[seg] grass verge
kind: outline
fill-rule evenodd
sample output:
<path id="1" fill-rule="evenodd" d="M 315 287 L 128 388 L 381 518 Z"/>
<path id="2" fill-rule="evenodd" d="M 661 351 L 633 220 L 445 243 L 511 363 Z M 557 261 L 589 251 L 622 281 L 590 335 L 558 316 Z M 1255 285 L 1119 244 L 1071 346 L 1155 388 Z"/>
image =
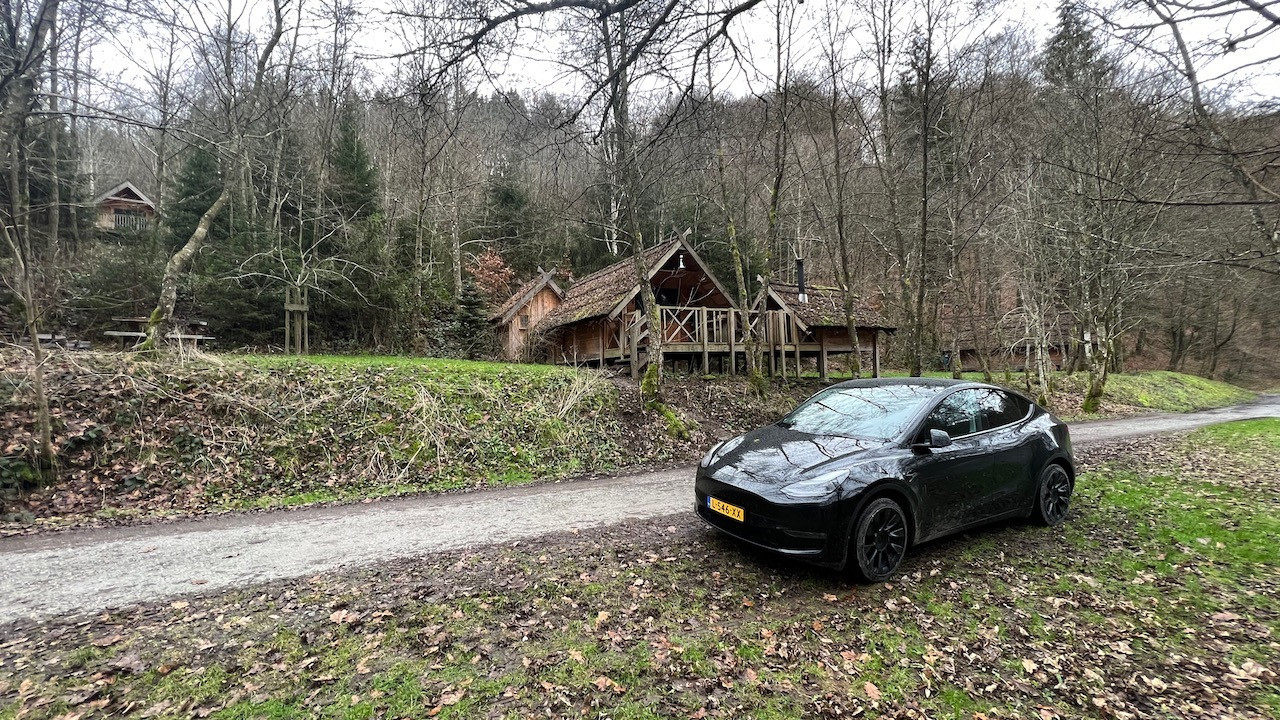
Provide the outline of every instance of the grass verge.
<path id="1" fill-rule="evenodd" d="M 930 545 L 910 555 L 899 580 L 877 586 L 853 586 L 840 577 L 749 552 L 709 532 L 687 516 L 442 556 L 109 613 L 95 619 L 10 627 L 0 632 L 0 718 L 55 718 L 66 714 L 235 718 L 510 717 L 721 717 L 1066 718 L 1275 717 L 1280 710 L 1280 550 L 1280 472 L 1274 459 L 1280 421 L 1266 420 L 1202 430 L 1183 438 L 1090 449 L 1072 515 L 1060 529 L 1006 524 Z"/>
<path id="2" fill-rule="evenodd" d="M 1258 396 L 1254 392 L 1228 383 L 1187 374 L 1163 371 L 1110 374 L 1105 391 L 1101 413 L 1083 413 L 1080 408 L 1087 388 L 1088 376 L 1084 372 L 1071 373 L 1055 372 L 1052 376 L 1054 391 L 1049 399 L 1056 414 L 1070 421 L 1093 419 L 1102 416 L 1119 416 L 1149 411 L 1190 412 L 1250 402 Z M 1034 396 L 1034 392 L 1028 393 L 1024 375 L 1014 374 L 1007 378 L 1000 373 L 991 378 L 994 382 Z M 965 372 L 962 379 L 981 382 L 983 377 L 981 372 Z M 927 377 L 949 378 L 952 374 L 943 372 L 926 372 Z M 906 377 L 905 373 L 890 370 L 885 376 Z"/>

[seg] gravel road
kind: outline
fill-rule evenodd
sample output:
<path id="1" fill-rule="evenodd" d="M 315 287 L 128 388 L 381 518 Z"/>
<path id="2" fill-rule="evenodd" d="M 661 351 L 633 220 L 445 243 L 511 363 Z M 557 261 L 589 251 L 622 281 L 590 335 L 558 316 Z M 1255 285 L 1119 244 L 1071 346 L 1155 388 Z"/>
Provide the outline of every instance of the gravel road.
<path id="1" fill-rule="evenodd" d="M 0 539 L 0 624 L 22 619 L 91 612 L 140 602 L 277 579 L 311 575 L 336 568 L 533 537 L 549 533 L 662 516 L 690 508 L 692 467 L 590 480 L 274 513 L 235 515 L 173 524 L 89 530 Z M 1184 430 L 1232 420 L 1280 416 L 1280 396 L 1265 396 L 1255 403 L 1191 414 L 1155 414 L 1123 419 L 1074 424 L 1071 431 L 1076 445 Z"/>

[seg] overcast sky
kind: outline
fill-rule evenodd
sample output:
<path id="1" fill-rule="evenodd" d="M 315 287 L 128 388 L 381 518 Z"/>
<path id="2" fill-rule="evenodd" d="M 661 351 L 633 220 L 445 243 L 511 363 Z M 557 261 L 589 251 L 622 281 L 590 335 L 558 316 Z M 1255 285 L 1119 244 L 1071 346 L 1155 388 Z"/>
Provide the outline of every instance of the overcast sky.
<path id="1" fill-rule="evenodd" d="M 1255 64 L 1280 51 L 1279 31 L 1239 47 L 1229 53 L 1219 52 L 1228 38 L 1238 37 L 1259 24 L 1252 13 L 1226 19 L 1187 22 L 1183 32 L 1197 48 L 1217 54 L 1216 60 L 1202 64 L 1202 79 L 1221 88 L 1234 104 L 1276 100 L 1280 91 L 1280 62 Z M 569 94 L 581 92 L 585 80 L 556 61 L 566 49 L 564 35 L 529 29 L 511 49 L 511 53 L 486 65 L 491 77 L 482 81 L 490 89 L 548 90 Z M 718 92 L 742 95 L 764 88 L 774 72 L 775 24 L 780 0 L 768 1 L 737 19 L 731 33 L 740 52 L 735 63 L 723 62 L 717 66 Z M 989 5 L 978 16 L 958 18 L 948 39 L 954 48 L 1015 27 L 1039 48 L 1054 32 L 1057 3 L 1049 0 L 1006 0 Z M 375 86 L 396 72 L 395 53 L 406 48 L 400 18 L 389 12 L 395 0 L 355 0 L 360 19 L 354 37 L 355 49 L 367 71 L 367 84 Z M 95 51 L 95 69 L 128 83 L 137 83 L 141 66 L 154 65 L 163 57 L 164 34 L 146 22 L 127 22 Z M 795 7 L 791 48 L 793 67 L 804 69 L 819 61 L 823 46 L 822 33 L 829 12 L 851 27 L 858 24 L 851 4 L 833 0 L 811 0 Z M 324 35 L 327 14 L 323 3 L 312 0 L 294 0 L 303 2 L 303 38 Z M 1106 43 L 1130 61 L 1143 64 L 1150 72 L 1176 72 L 1118 38 L 1107 34 Z M 245 26 L 262 29 L 269 4 L 264 0 L 233 0 Z M 1159 31 L 1145 34 L 1130 33 L 1127 37 L 1163 47 L 1168 34 Z M 859 55 L 860 36 L 852 34 L 842 50 L 846 58 Z M 226 10 L 223 0 L 196 0 L 214 16 Z M 1148 20 L 1140 16 L 1122 16 L 1113 12 L 1108 14 L 1128 26 Z M 963 13 L 973 6 L 972 0 L 954 5 Z M 912 19 L 904 15 L 903 23 L 908 29 Z"/>

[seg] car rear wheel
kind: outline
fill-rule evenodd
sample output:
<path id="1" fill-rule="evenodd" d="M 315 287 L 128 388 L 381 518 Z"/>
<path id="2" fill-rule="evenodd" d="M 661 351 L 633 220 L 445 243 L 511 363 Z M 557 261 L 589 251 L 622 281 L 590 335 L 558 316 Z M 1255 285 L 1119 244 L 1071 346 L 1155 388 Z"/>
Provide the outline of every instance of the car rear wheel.
<path id="1" fill-rule="evenodd" d="M 1072 489 L 1071 480 L 1065 468 L 1058 464 L 1054 463 L 1046 466 L 1042 472 L 1037 493 L 1036 508 L 1033 516 L 1040 525 L 1055 526 L 1063 522 L 1068 514 Z"/>
<path id="2" fill-rule="evenodd" d="M 908 538 L 906 515 L 898 503 L 888 498 L 877 498 L 865 508 L 855 524 L 850 547 L 851 569 L 858 578 L 867 582 L 879 582 L 888 579 L 901 563 L 906 553 Z"/>

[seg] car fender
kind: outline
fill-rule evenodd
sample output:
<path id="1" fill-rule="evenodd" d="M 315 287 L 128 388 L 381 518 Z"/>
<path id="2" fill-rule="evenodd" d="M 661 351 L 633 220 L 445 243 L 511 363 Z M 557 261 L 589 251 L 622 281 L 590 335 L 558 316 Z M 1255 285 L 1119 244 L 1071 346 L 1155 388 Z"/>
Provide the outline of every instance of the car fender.
<path id="1" fill-rule="evenodd" d="M 1041 466 L 1040 471 L 1042 474 L 1045 467 L 1053 463 L 1059 463 L 1065 465 L 1072 482 L 1074 484 L 1077 474 L 1075 465 L 1071 456 L 1064 452 L 1059 451 L 1049 455 Z"/>
<path id="2" fill-rule="evenodd" d="M 850 508 L 844 524 L 845 530 L 842 539 L 841 566 L 847 564 L 849 547 L 855 525 L 864 508 L 875 498 L 887 494 L 905 499 L 907 505 L 904 509 L 909 515 L 911 536 L 907 547 L 913 546 L 920 536 L 919 495 L 909 482 L 899 477 L 883 477 L 861 487 L 851 499 Z"/>

